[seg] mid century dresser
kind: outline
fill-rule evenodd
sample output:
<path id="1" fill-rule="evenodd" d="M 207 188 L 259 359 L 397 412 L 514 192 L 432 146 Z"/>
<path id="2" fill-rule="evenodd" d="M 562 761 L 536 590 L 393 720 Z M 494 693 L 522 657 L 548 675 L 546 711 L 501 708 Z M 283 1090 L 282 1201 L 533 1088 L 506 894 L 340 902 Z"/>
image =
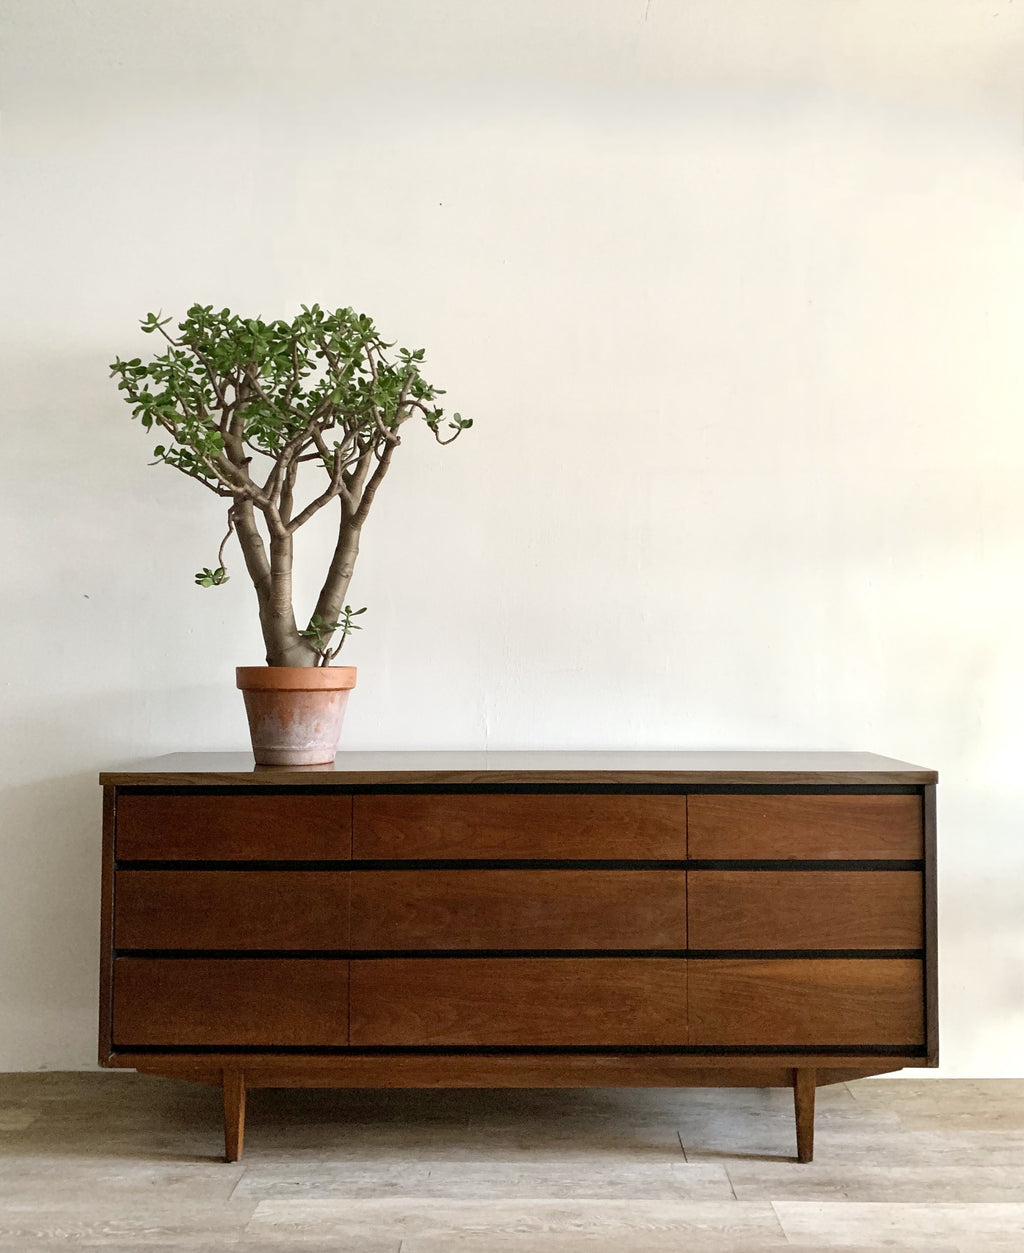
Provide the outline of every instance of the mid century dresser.
<path id="1" fill-rule="evenodd" d="M 815 1086 L 937 1061 L 934 771 L 869 754 L 741 752 L 512 753 L 345 753 L 329 768 L 255 768 L 247 755 L 174 755 L 105 774 L 100 1063 L 222 1086 L 226 1158 L 242 1153 L 246 1089 L 255 1087 L 786 1086 L 794 1090 L 798 1159 L 812 1159 Z"/>

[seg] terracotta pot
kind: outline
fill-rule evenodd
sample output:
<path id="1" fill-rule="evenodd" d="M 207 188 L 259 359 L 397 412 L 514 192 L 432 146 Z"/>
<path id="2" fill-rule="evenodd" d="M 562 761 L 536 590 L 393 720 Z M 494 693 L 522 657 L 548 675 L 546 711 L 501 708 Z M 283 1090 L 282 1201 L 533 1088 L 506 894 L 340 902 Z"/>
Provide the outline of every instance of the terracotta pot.
<path id="1" fill-rule="evenodd" d="M 356 683 L 356 667 L 291 667 L 248 666 L 236 668 L 236 685 L 242 690 L 248 717 L 255 761 L 260 765 L 315 765 L 333 762 L 350 691 Z"/>

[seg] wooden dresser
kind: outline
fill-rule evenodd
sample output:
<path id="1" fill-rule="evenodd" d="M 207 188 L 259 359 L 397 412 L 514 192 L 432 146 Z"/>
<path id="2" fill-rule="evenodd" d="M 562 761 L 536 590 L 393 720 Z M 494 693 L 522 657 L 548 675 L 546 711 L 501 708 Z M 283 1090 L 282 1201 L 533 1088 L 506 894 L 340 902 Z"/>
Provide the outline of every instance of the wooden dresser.
<path id="1" fill-rule="evenodd" d="M 815 1086 L 937 1061 L 934 772 L 867 753 L 343 753 L 332 768 L 255 768 L 247 755 L 174 755 L 105 774 L 100 1063 L 223 1086 L 227 1160 L 241 1155 L 247 1088 L 296 1086 L 357 1087 L 784 1086 L 794 1089 L 798 1159 L 811 1160 Z"/>

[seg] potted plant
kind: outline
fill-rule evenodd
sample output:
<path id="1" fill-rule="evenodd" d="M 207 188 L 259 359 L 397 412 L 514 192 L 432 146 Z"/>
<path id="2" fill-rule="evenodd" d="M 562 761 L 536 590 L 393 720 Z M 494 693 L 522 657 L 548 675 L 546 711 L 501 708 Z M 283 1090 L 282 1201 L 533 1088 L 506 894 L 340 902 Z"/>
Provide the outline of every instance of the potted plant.
<path id="1" fill-rule="evenodd" d="M 305 305 L 293 320 L 262 321 L 195 304 L 172 334 L 169 319 L 148 313 L 141 328 L 166 340 L 163 351 L 150 360 L 116 358 L 110 369 L 141 426 L 167 437 L 153 449 L 155 459 L 181 471 L 227 502 L 227 529 L 214 568 L 203 568 L 195 579 L 204 588 L 226 583 L 225 546 L 236 535 L 256 594 L 267 662 L 265 667 L 239 666 L 236 680 L 244 695 L 258 764 L 320 764 L 333 759 L 348 692 L 355 684 L 355 667 L 330 666 L 363 609 L 353 610 L 346 600 L 365 520 L 401 440 L 401 427 L 412 418 L 422 419 L 439 443 L 448 444 L 473 423 L 456 412 L 442 425 L 444 412 L 435 402 L 440 393 L 420 373 L 424 349 L 391 351 L 370 318 L 346 308 L 330 312 Z M 316 604 L 304 628 L 300 629 L 292 604 L 292 562 L 295 533 L 328 505 L 338 509 L 338 536 Z M 318 485 L 304 498 L 299 497 L 300 471 L 318 473 Z"/>

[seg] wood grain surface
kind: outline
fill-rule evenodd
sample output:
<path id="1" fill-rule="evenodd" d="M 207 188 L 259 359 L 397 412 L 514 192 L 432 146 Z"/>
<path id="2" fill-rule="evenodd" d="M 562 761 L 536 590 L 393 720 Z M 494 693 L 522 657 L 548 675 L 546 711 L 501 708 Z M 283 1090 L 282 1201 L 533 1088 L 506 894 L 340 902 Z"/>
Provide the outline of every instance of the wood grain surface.
<path id="1" fill-rule="evenodd" d="M 357 859 L 414 858 L 665 859 L 686 858 L 686 797 L 669 795 L 541 795 L 512 793 L 501 795 L 479 794 L 357 795 L 354 799 L 354 855 Z"/>
<path id="2" fill-rule="evenodd" d="M 250 1053 L 117 1053 L 112 1064 L 162 1076 L 220 1085 L 223 1066 L 243 1065 L 247 1087 L 523 1087 L 791 1086 L 793 1068 L 808 1065 L 807 1056 L 787 1053 L 768 1056 L 703 1053 L 620 1052 L 484 1053 L 370 1053 L 358 1051 L 326 1054 Z M 817 1084 L 836 1083 L 922 1064 L 920 1057 L 887 1055 L 876 1057 L 821 1053 L 813 1057 Z"/>
<path id="3" fill-rule="evenodd" d="M 814 1117 L 816 1088 L 815 1070 L 810 1068 L 797 1068 L 794 1072 L 793 1088 L 794 1092 L 794 1108 L 796 1125 L 797 1159 L 799 1163 L 807 1163 L 813 1160 L 813 1156 L 815 1121 Z"/>
<path id="4" fill-rule="evenodd" d="M 130 870 L 117 872 L 115 944 L 118 949 L 249 950 L 341 950 L 349 948 L 349 871 L 182 870 Z"/>
<path id="5" fill-rule="evenodd" d="M 910 959 L 709 959 L 689 961 L 688 995 L 691 1045 L 771 1046 L 891 1046 L 920 1047 L 924 1042 L 922 962 Z"/>
<path id="6" fill-rule="evenodd" d="M 686 876 L 684 871 L 459 869 L 455 870 L 363 871 L 352 874 L 352 948 L 364 950 L 579 949 L 682 949 L 686 947 Z"/>
<path id="7" fill-rule="evenodd" d="M 103 794 L 102 854 L 101 882 L 98 1032 L 98 1060 L 101 1067 L 109 1061 L 111 1046 L 112 986 L 114 915 L 114 856 L 116 793 L 113 788 L 105 788 Z"/>
<path id="8" fill-rule="evenodd" d="M 923 943 L 923 885 L 920 871 L 859 871 L 695 870 L 688 873 L 688 921 L 689 947 L 696 950 L 735 949 L 920 949 Z"/>
<path id="9" fill-rule="evenodd" d="M 581 960 L 549 958 L 424 959 L 353 960 L 351 982 L 351 1043 L 355 1046 L 386 1045 L 489 1046 L 512 1045 L 630 1045 L 686 1043 L 686 962 L 681 959 L 643 958 L 596 958 Z"/>
<path id="10" fill-rule="evenodd" d="M 584 784 L 671 785 L 733 784 L 744 785 L 924 785 L 937 783 L 936 771 L 872 753 L 843 751 L 672 750 L 552 751 L 376 751 L 339 753 L 333 764 L 314 767 L 257 767 L 250 753 L 178 753 L 136 761 L 100 774 L 102 785 L 211 786 L 276 788 L 282 786 L 367 786 L 420 785 L 435 786 Z"/>
<path id="11" fill-rule="evenodd" d="M 735 795 L 703 794 L 688 797 L 688 846 L 690 859 L 920 859 L 923 855 L 923 815 L 920 795 Z"/>
<path id="12" fill-rule="evenodd" d="M 115 1046 L 342 1046 L 347 1043 L 348 967 L 347 960 L 263 959 L 187 959 L 118 958 L 114 963 L 113 996 L 113 1037 Z"/>
<path id="13" fill-rule="evenodd" d="M 349 859 L 351 855 L 351 798 L 346 795 L 249 793 L 225 795 L 177 794 L 140 794 L 127 790 L 118 793 L 116 856 L 122 860 L 170 860 Z"/>
<path id="14" fill-rule="evenodd" d="M 925 981 L 924 986 L 927 1049 L 929 1065 L 937 1066 L 939 1062 L 938 950 L 938 888 L 937 863 L 936 787 L 930 786 L 923 789 L 925 871 L 924 880 Z"/>

